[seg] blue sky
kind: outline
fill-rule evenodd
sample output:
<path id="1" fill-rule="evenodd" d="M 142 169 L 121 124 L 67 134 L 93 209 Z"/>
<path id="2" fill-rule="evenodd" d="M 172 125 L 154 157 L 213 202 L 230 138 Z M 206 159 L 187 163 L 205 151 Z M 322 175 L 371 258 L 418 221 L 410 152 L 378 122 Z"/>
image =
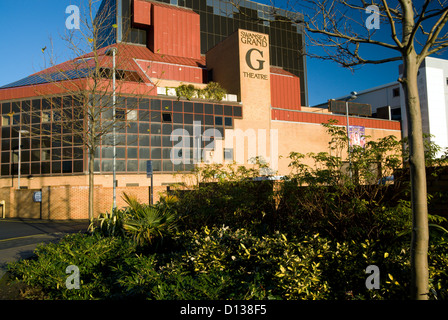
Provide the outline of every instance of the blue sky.
<path id="1" fill-rule="evenodd" d="M 10 1 L 0 0 L 0 41 L 1 45 L 0 56 L 0 86 L 19 80 L 42 69 L 45 65 L 41 49 L 46 46 L 50 49 L 50 36 L 53 40 L 53 50 L 58 62 L 63 62 L 69 58 L 66 44 L 61 40 L 61 36 L 65 31 L 65 21 L 68 16 L 65 12 L 67 6 L 71 4 L 78 4 L 83 0 L 32 0 Z M 308 93 L 309 102 L 311 106 L 348 94 L 352 91 L 360 91 L 397 80 L 399 63 L 395 62 L 381 65 L 365 66 L 353 73 L 332 62 L 307 58 Z M 285 5 L 284 0 L 276 0 L 275 5 L 281 7 Z M 269 4 L 270 0 L 259 0 L 258 2 Z"/>

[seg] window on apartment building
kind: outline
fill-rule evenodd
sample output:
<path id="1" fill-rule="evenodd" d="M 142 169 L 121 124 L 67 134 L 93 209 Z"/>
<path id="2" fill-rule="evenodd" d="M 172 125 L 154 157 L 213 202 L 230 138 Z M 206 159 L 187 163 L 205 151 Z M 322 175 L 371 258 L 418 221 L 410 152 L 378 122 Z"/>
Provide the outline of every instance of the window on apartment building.
<path id="1" fill-rule="evenodd" d="M 400 89 L 398 88 L 394 88 L 392 94 L 393 92 L 393 97 L 399 97 L 400 95 Z"/>

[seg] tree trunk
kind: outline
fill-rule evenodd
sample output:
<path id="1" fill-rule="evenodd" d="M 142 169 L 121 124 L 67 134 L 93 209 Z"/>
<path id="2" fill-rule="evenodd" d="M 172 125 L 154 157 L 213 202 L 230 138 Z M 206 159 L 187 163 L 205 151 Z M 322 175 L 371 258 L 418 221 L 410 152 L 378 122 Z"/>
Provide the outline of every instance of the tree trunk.
<path id="1" fill-rule="evenodd" d="M 94 215 L 94 158 L 95 158 L 93 150 L 89 150 L 89 170 L 88 168 L 89 176 L 89 200 L 88 198 L 89 204 L 88 208 L 89 212 L 89 217 L 90 223 L 93 223 Z"/>
<path id="2" fill-rule="evenodd" d="M 426 174 L 421 113 L 417 82 L 417 75 L 419 66 L 417 55 L 413 52 L 404 57 L 404 67 L 402 83 L 406 105 L 406 112 L 408 121 L 408 136 L 410 152 L 409 162 L 410 170 L 412 213 L 411 261 L 411 299 L 424 300 L 428 299 L 429 287 L 428 258 L 428 245 L 429 239 L 428 220 L 427 197 Z"/>

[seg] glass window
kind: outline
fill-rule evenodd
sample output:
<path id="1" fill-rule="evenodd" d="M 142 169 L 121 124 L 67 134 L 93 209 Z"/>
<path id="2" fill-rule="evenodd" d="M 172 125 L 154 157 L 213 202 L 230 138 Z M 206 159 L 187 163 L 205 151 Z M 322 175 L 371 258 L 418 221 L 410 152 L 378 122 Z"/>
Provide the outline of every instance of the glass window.
<path id="1" fill-rule="evenodd" d="M 130 146 L 138 146 L 138 135 L 134 135 L 128 134 L 127 137 L 127 145 Z"/>
<path id="2" fill-rule="evenodd" d="M 188 113 L 184 114 L 184 124 L 193 124 L 193 114 L 189 114 Z"/>
<path id="3" fill-rule="evenodd" d="M 6 152 L 2 152 L 1 155 L 1 162 L 4 163 L 9 163 L 10 161 L 10 152 L 8 151 Z"/>
<path id="4" fill-rule="evenodd" d="M 182 102 L 183 101 L 173 101 L 173 111 L 176 112 L 181 112 L 183 111 Z"/>
<path id="5" fill-rule="evenodd" d="M 224 115 L 231 116 L 232 116 L 232 106 L 226 105 L 224 107 Z"/>
<path id="6" fill-rule="evenodd" d="M 117 147 L 116 150 L 116 154 L 117 158 L 125 158 L 126 148 L 121 147 Z"/>
<path id="7" fill-rule="evenodd" d="M 204 104 L 204 113 L 207 114 L 213 114 L 213 105 L 211 104 Z"/>
<path id="8" fill-rule="evenodd" d="M 38 150 L 35 150 L 31 151 L 31 161 L 40 161 L 40 151 Z M 26 161 L 23 156 L 24 155 L 22 151 L 22 159 L 20 160 L 25 161 Z M 47 158 L 46 160 L 48 160 Z"/>
<path id="9" fill-rule="evenodd" d="M 162 113 L 162 118 L 163 122 L 172 122 L 172 117 L 171 113 Z"/>
<path id="10" fill-rule="evenodd" d="M 195 114 L 194 117 L 194 121 L 199 122 L 202 124 L 204 123 L 204 116 L 201 114 L 197 115 L 199 114 Z"/>
<path id="11" fill-rule="evenodd" d="M 153 134 L 161 134 L 161 125 L 159 124 L 151 124 L 151 126 L 150 133 Z"/>
<path id="12" fill-rule="evenodd" d="M 138 171 L 138 161 L 136 160 L 131 160 L 127 161 L 127 171 L 130 172 L 134 172 Z"/>
<path id="13" fill-rule="evenodd" d="M 137 98 L 129 97 L 126 99 L 127 101 L 126 105 L 127 109 L 138 109 L 139 103 L 138 105 L 138 100 Z"/>
<path id="14" fill-rule="evenodd" d="M 140 122 L 139 125 L 139 133 L 142 134 L 148 134 L 149 132 L 149 123 L 144 123 Z"/>
<path id="15" fill-rule="evenodd" d="M 73 164 L 73 172 L 83 172 L 83 161 L 74 161 Z"/>
<path id="16" fill-rule="evenodd" d="M 151 148 L 151 159 L 161 159 L 161 148 Z"/>
<path id="17" fill-rule="evenodd" d="M 150 100 L 145 98 L 144 99 L 140 99 L 139 108 L 145 110 L 149 110 L 149 104 Z"/>
<path id="18" fill-rule="evenodd" d="M 232 118 L 230 117 L 225 117 L 225 126 L 232 126 Z"/>
<path id="19" fill-rule="evenodd" d="M 234 106 L 233 111 L 235 117 L 241 117 L 242 115 L 242 109 L 243 108 Z"/>
<path id="20" fill-rule="evenodd" d="M 61 149 L 57 148 L 53 148 L 52 151 L 52 160 L 61 160 Z"/>
<path id="21" fill-rule="evenodd" d="M 139 148 L 139 158 L 142 159 L 149 159 L 150 157 L 150 149 L 148 148 Z"/>
<path id="22" fill-rule="evenodd" d="M 50 159 L 51 155 L 51 150 L 47 149 L 45 149 L 41 151 L 41 161 L 48 161 L 52 159 Z"/>
<path id="23" fill-rule="evenodd" d="M 3 139 L 8 138 L 10 138 L 10 128 L 8 127 L 6 128 L 1 128 L 1 136 Z"/>
<path id="24" fill-rule="evenodd" d="M 210 115 L 206 115 L 204 118 L 204 121 L 205 125 L 213 125 L 214 123 L 213 118 L 214 117 Z"/>
<path id="25" fill-rule="evenodd" d="M 163 160 L 163 171 L 167 171 L 168 172 L 173 171 L 173 162 L 172 164 L 171 160 Z"/>
<path id="26" fill-rule="evenodd" d="M 41 173 L 44 174 L 49 174 L 50 172 L 50 162 L 41 162 Z"/>
<path id="27" fill-rule="evenodd" d="M 127 158 L 136 159 L 137 159 L 138 152 L 138 148 L 128 148 L 127 151 Z"/>
<path id="28" fill-rule="evenodd" d="M 113 147 L 104 147 L 104 145 L 101 149 L 102 154 L 102 158 L 113 158 Z"/>
<path id="29" fill-rule="evenodd" d="M 161 136 L 153 135 L 151 135 L 151 146 L 161 146 Z"/>
<path id="30" fill-rule="evenodd" d="M 160 111 L 161 109 L 161 101 L 157 99 L 153 99 L 152 101 L 151 99 L 151 110 Z"/>
<path id="31" fill-rule="evenodd" d="M 75 147 L 74 149 L 73 147 L 73 158 L 76 159 L 83 159 L 83 148 L 79 148 Z"/>
<path id="32" fill-rule="evenodd" d="M 191 102 L 184 102 L 184 112 L 192 113 L 193 111 L 193 103 Z"/>
<path id="33" fill-rule="evenodd" d="M 127 129 L 127 133 L 138 133 L 138 123 L 134 122 L 129 122 L 128 125 Z M 134 109 L 133 111 L 135 111 Z"/>
<path id="34" fill-rule="evenodd" d="M 61 162 L 59 161 L 53 161 L 52 164 L 52 173 L 61 173 Z"/>
<path id="35" fill-rule="evenodd" d="M 96 159 L 94 161 L 94 172 L 99 172 L 100 170 L 100 160 Z"/>
<path id="36" fill-rule="evenodd" d="M 199 114 L 205 113 L 204 112 L 204 104 L 202 103 L 194 103 L 194 113 Z"/>
<path id="37" fill-rule="evenodd" d="M 63 161 L 62 170 L 63 173 L 71 173 L 72 171 L 72 161 Z"/>
<path id="38" fill-rule="evenodd" d="M 223 121 L 222 117 L 220 117 L 216 116 L 215 119 L 215 125 L 219 126 L 223 125 Z"/>
<path id="39" fill-rule="evenodd" d="M 153 112 L 155 111 L 151 112 L 151 114 L 150 121 L 153 122 L 161 122 L 161 113 L 159 112 Z"/>
<path id="40" fill-rule="evenodd" d="M 124 160 L 116 160 L 116 171 L 125 172 L 126 170 L 126 161 Z"/>
<path id="41" fill-rule="evenodd" d="M 217 115 L 223 115 L 223 106 L 221 105 L 216 105 L 214 106 L 215 112 L 213 112 Z"/>
<path id="42" fill-rule="evenodd" d="M 172 111 L 172 101 L 170 100 L 162 100 L 161 104 L 162 108 L 162 112 L 165 111 Z"/>
<path id="43" fill-rule="evenodd" d="M 181 113 L 174 113 L 173 116 L 173 122 L 176 123 L 183 123 L 183 114 Z"/>
<path id="44" fill-rule="evenodd" d="M 172 145 L 172 141 L 169 139 L 172 137 L 168 136 L 162 136 L 162 146 L 167 147 L 171 147 Z"/>
<path id="45" fill-rule="evenodd" d="M 162 155 L 162 159 L 170 159 L 171 157 L 171 152 L 172 148 L 163 148 Z"/>
<path id="46" fill-rule="evenodd" d="M 143 135 L 139 135 L 139 146 L 149 146 L 149 135 L 147 134 Z"/>
<path id="47" fill-rule="evenodd" d="M 162 134 L 165 135 L 171 135 L 172 131 L 172 125 L 170 124 L 163 124 L 162 129 Z"/>
<path id="48" fill-rule="evenodd" d="M 152 163 L 153 171 L 156 172 L 160 172 L 162 167 L 161 164 L 162 164 L 161 160 L 153 160 Z"/>

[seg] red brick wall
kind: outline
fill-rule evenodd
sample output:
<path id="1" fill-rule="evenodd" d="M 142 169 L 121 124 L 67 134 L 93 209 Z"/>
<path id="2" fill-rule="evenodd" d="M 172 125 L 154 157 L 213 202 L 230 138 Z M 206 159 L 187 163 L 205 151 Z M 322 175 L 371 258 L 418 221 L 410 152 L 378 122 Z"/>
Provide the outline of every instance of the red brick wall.
<path id="1" fill-rule="evenodd" d="M 59 220 L 72 219 L 88 219 L 88 196 L 89 190 L 88 186 L 74 186 L 67 185 L 63 186 L 46 186 L 42 188 L 42 203 L 33 202 L 33 193 L 40 190 L 27 189 L 17 190 L 13 188 L 0 188 L 0 200 L 5 200 L 6 210 L 6 218 L 20 218 L 43 219 Z M 97 217 L 101 212 L 111 211 L 113 200 L 113 187 L 107 187 L 95 186 L 94 191 L 94 216 Z M 118 187 L 116 191 L 117 201 L 117 207 L 123 207 L 127 205 L 122 198 L 123 192 L 136 197 L 140 201 L 147 204 L 149 200 L 149 187 Z M 158 201 L 160 197 L 159 192 L 166 192 L 166 186 L 156 186 L 154 189 L 154 202 Z"/>

